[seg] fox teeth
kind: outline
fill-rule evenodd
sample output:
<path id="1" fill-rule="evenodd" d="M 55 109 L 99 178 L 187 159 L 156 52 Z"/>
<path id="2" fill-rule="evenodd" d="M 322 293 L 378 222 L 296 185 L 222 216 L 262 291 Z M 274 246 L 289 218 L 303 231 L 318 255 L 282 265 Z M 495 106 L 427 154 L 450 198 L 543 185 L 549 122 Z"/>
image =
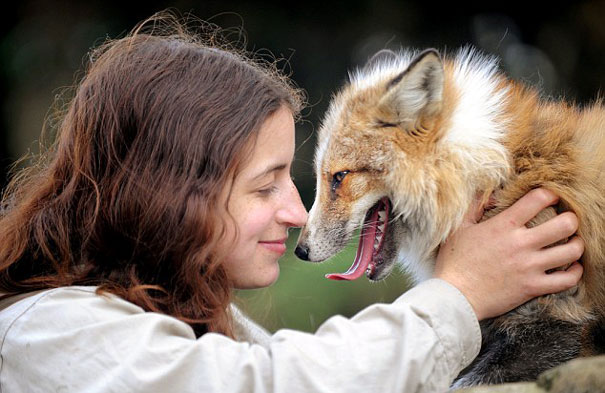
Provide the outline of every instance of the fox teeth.
<path id="1" fill-rule="evenodd" d="M 378 212 L 378 215 L 381 222 L 384 222 L 386 218 L 386 211 L 382 210 Z"/>

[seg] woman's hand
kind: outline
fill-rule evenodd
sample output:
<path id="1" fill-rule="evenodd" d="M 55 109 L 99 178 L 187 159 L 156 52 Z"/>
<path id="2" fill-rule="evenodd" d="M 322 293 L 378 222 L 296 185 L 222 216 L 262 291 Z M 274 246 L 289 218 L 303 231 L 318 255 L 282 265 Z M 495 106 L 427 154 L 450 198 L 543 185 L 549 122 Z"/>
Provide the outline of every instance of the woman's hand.
<path id="1" fill-rule="evenodd" d="M 476 223 L 478 209 L 473 208 L 461 228 L 451 235 L 441 247 L 437 259 L 435 270 L 435 277 L 443 279 L 458 288 L 466 297 L 472 306 L 479 320 L 500 315 L 516 307 L 537 296 L 563 291 L 576 285 L 581 277 L 583 270 L 582 266 L 577 262 L 584 251 L 584 241 L 575 235 L 567 243 L 550 247 L 548 246 L 573 235 L 578 227 L 577 217 L 571 212 L 565 212 L 533 228 L 528 228 L 524 225 L 537 215 L 540 211 L 557 202 L 558 198 L 555 194 L 545 189 L 536 189 L 531 191 L 509 208 L 484 222 Z M 550 269 L 564 267 L 569 264 L 569 268 L 547 274 Z"/>

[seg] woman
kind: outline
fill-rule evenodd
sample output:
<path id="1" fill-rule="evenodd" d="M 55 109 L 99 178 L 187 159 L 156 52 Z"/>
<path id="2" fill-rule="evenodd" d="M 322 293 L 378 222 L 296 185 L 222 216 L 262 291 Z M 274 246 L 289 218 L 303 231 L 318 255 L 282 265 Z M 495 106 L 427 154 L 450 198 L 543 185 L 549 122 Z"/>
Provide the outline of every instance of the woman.
<path id="1" fill-rule="evenodd" d="M 350 320 L 332 317 L 314 335 L 285 330 L 270 336 L 229 306 L 233 290 L 268 286 L 277 279 L 288 228 L 305 225 L 306 214 L 289 173 L 294 151 L 294 119 L 301 106 L 300 92 L 270 65 L 256 63 L 235 52 L 202 44 L 172 21 L 170 34 L 149 34 L 139 29 L 94 51 L 86 73 L 59 127 L 56 143 L 40 166 L 27 169 L 15 177 L 6 195 L 0 225 L 0 287 L 4 295 L 0 311 L 1 351 L 0 388 L 7 392 L 78 391 L 204 392 L 327 391 L 443 391 L 479 351 L 480 337 L 477 319 L 501 314 L 532 297 L 573 287 L 583 272 L 580 265 L 548 275 L 544 271 L 578 260 L 583 248 L 580 238 L 544 251 L 542 247 L 574 234 L 577 224 L 574 214 L 565 213 L 536 228 L 526 229 L 523 224 L 557 198 L 545 190 L 535 190 L 505 212 L 479 225 L 472 221 L 450 239 L 438 257 L 437 278 L 417 286 L 390 305 L 373 305 Z"/>

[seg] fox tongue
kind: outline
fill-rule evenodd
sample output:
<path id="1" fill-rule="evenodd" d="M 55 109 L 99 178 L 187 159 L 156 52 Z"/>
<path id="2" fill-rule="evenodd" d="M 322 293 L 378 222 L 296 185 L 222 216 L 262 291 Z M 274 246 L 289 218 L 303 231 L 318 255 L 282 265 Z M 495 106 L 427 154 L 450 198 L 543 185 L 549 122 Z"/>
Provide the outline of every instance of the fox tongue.
<path id="1" fill-rule="evenodd" d="M 356 256 L 354 261 L 350 268 L 345 273 L 340 273 L 326 274 L 325 277 L 334 280 L 354 280 L 362 276 L 372 260 L 373 246 L 376 230 L 376 222 L 375 218 L 370 226 L 366 221 L 361 234 Z"/>

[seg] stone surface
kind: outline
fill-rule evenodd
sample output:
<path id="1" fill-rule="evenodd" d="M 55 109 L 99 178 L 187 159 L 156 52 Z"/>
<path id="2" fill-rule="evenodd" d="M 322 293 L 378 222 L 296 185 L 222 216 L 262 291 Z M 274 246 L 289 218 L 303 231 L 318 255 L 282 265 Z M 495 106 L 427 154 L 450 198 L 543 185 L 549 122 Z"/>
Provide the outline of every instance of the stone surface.
<path id="1" fill-rule="evenodd" d="M 596 357 L 578 358 L 547 371 L 540 375 L 537 381 L 529 383 L 517 383 L 475 387 L 458 390 L 455 392 L 466 393 L 605 393 L 605 355 Z"/>
<path id="2" fill-rule="evenodd" d="M 538 387 L 536 383 L 532 382 L 533 383 L 515 383 L 499 385 L 480 386 L 476 387 L 463 389 L 454 391 L 457 393 L 461 392 L 468 393 L 520 393 L 518 392 L 527 393 L 546 393 L 542 388 Z"/>

